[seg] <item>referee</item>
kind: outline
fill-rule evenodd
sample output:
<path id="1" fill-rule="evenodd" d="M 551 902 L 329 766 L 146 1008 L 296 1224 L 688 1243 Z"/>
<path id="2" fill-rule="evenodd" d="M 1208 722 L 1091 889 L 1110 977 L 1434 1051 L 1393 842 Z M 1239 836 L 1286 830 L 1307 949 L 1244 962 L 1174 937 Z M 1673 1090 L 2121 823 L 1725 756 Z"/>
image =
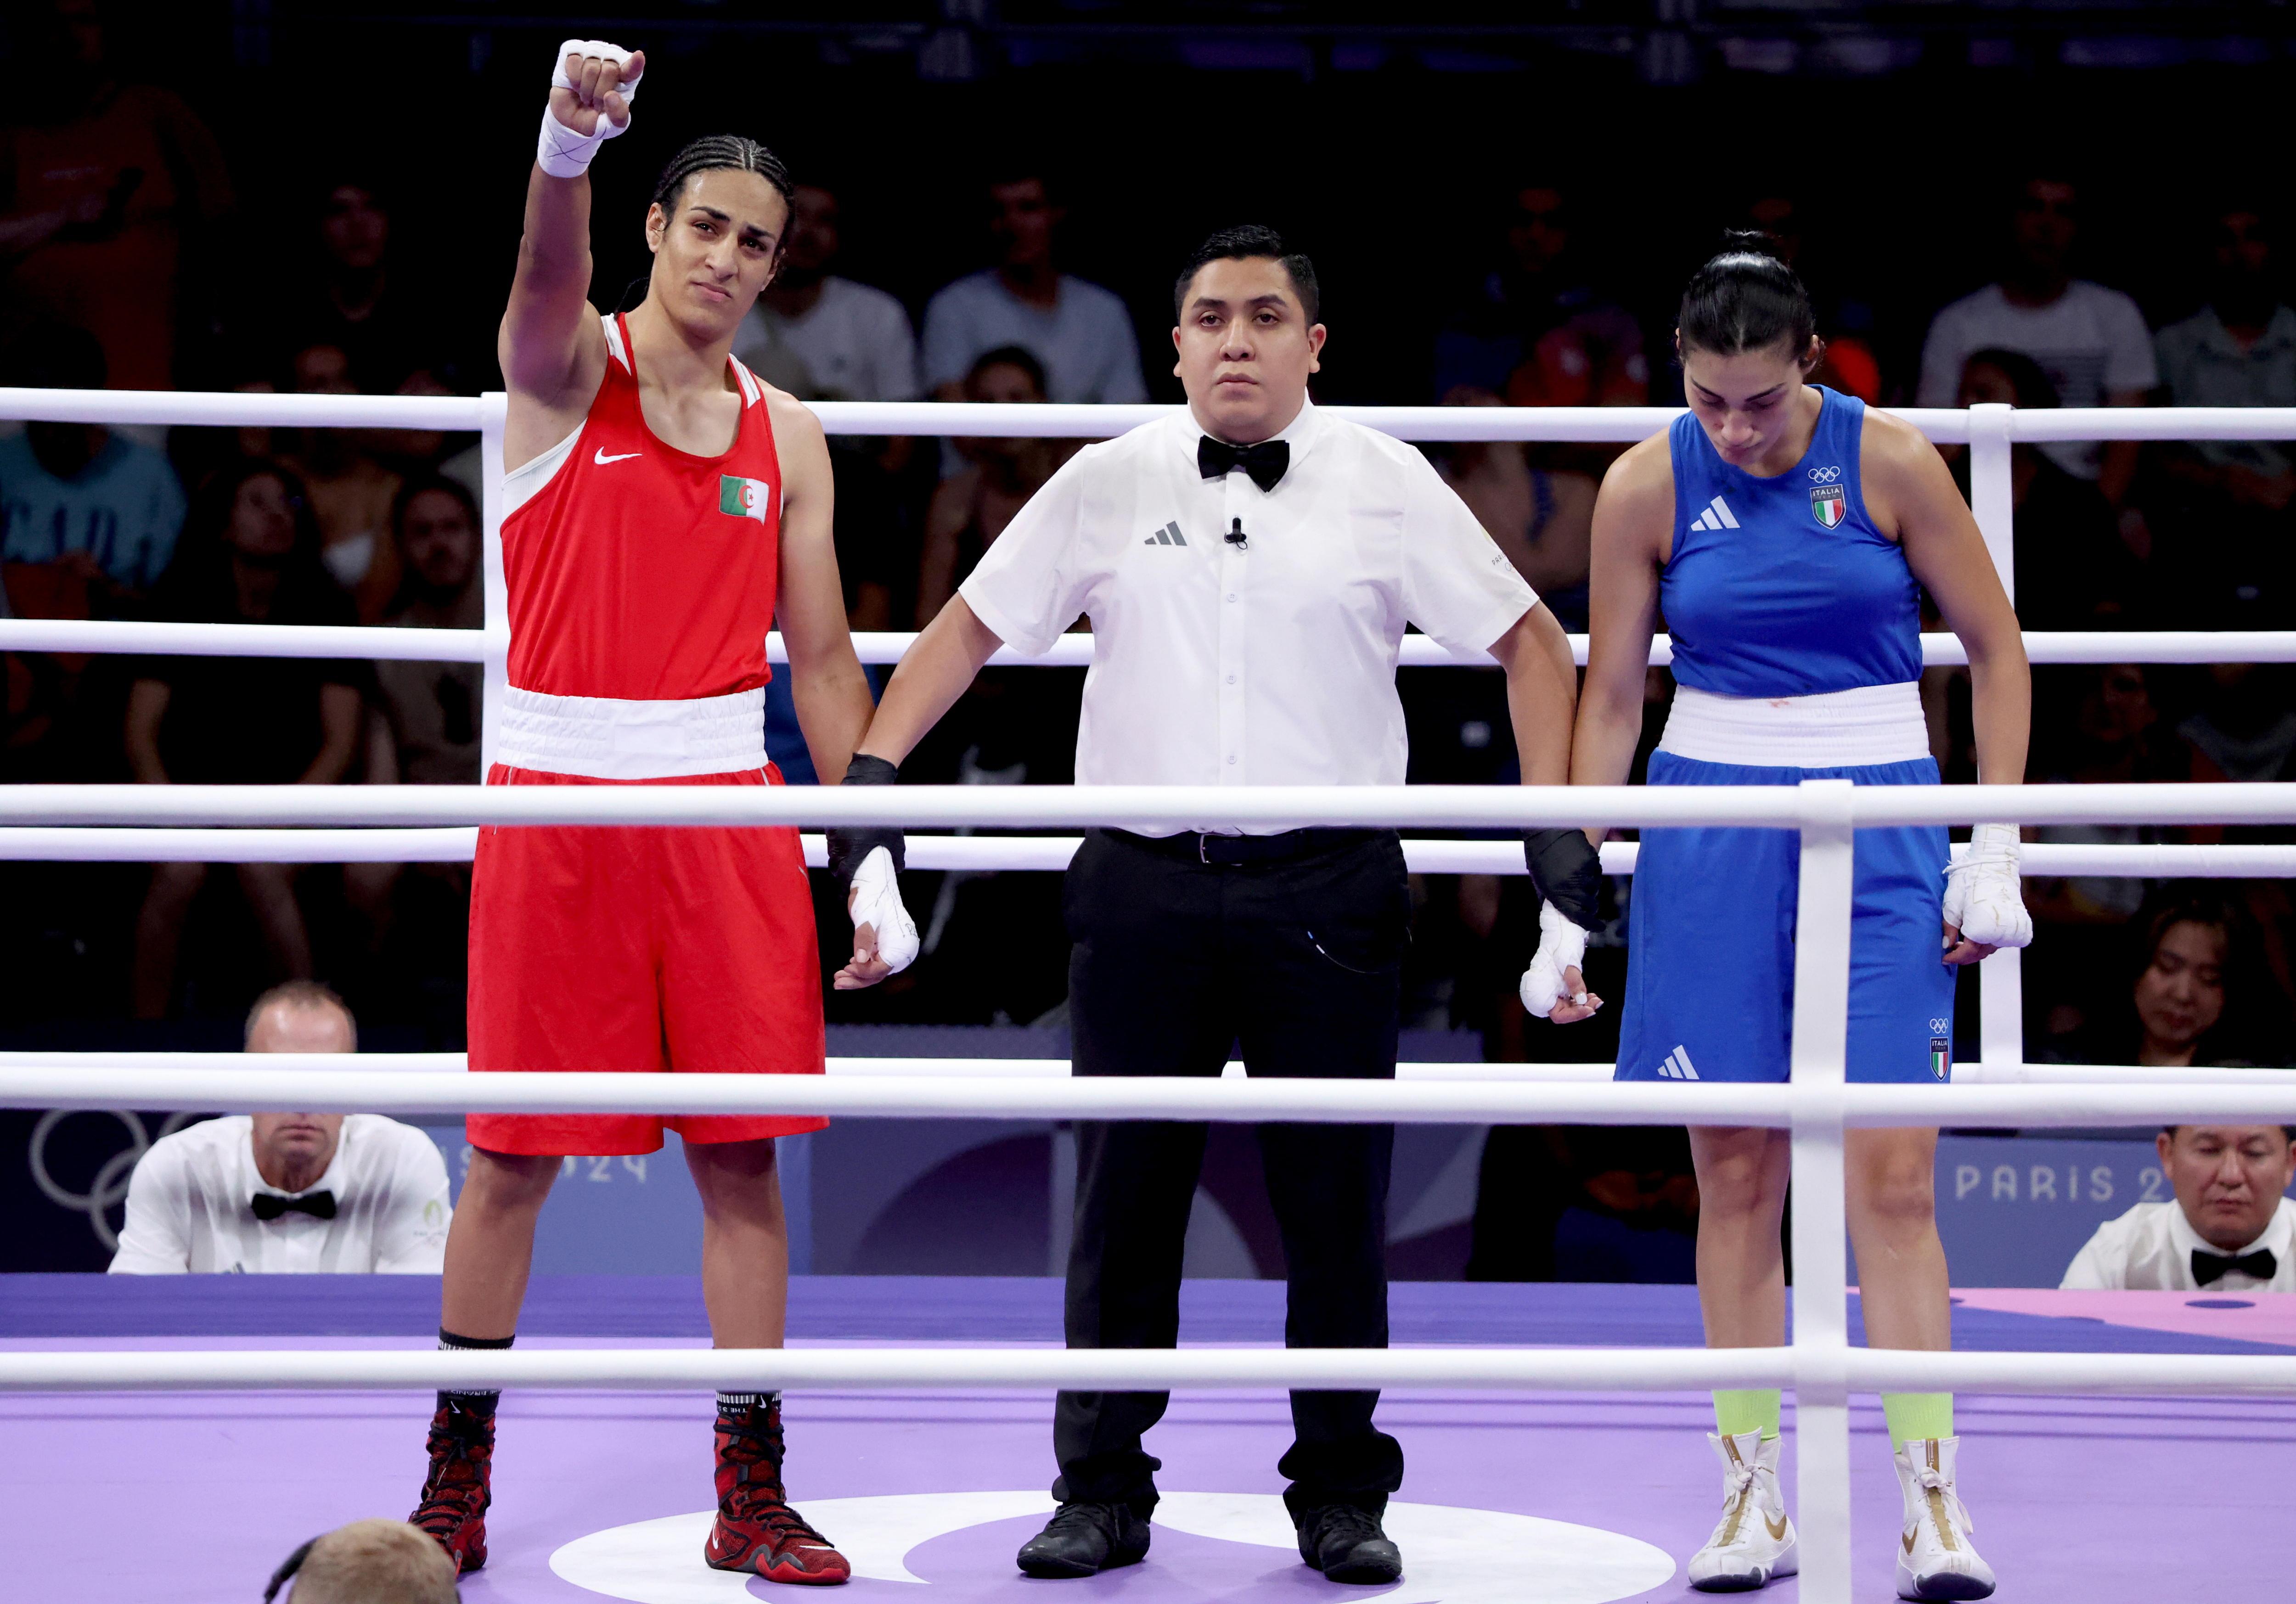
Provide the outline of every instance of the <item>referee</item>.
<path id="1" fill-rule="evenodd" d="M 1209 786 L 1400 784 L 1407 750 L 1394 670 L 1406 623 L 1456 651 L 1488 651 L 1504 667 L 1526 782 L 1564 782 L 1576 679 L 1565 634 L 1463 504 L 1414 447 L 1317 412 L 1306 394 L 1325 339 L 1313 266 L 1266 227 L 1215 233 L 1194 255 L 1176 286 L 1177 367 L 1189 410 L 1080 452 L 1035 495 L 900 663 L 844 783 L 882 783 L 1001 644 L 1037 654 L 1083 615 L 1095 635 L 1075 761 L 1078 783 Z M 1212 809 L 1195 829 L 1164 836 L 1091 831 L 1066 875 L 1075 1074 L 1218 1076 L 1235 1043 L 1253 1076 L 1388 1079 L 1396 1070 L 1399 966 L 1410 917 L 1405 860 L 1393 831 L 1326 827 L 1239 834 Z M 1070 1347 L 1173 1347 L 1185 1237 L 1206 1140 L 1201 1122 L 1086 1123 L 1064 1322 Z M 1287 1346 L 1381 1348 L 1388 1340 L 1383 1253 L 1392 1126 L 1277 1123 L 1258 1133 L 1289 1272 Z M 1062 1393 L 1055 1415 L 1059 1511 L 1018 1558 L 1029 1575 L 1073 1578 L 1142 1559 L 1158 1494 L 1142 1436 L 1165 1412 L 1166 1393 Z M 1393 1582 L 1402 1566 L 1379 1520 L 1403 1473 L 1400 1444 L 1373 1425 L 1375 1392 L 1293 1392 L 1294 1444 L 1279 1463 L 1304 1560 L 1338 1583 Z M 1594 856 L 1583 833 L 1547 831 L 1529 848 L 1546 896 L 1591 919 Z M 898 843 L 893 831 L 833 831 L 832 860 Z"/>

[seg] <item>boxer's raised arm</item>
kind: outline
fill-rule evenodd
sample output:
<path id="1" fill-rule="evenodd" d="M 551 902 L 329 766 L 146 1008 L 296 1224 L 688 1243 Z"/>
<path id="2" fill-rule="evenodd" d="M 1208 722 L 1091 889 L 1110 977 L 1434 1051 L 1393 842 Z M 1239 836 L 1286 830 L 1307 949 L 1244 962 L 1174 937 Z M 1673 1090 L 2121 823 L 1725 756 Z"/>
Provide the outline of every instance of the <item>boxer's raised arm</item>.
<path id="1" fill-rule="evenodd" d="M 603 334 L 588 300 L 591 273 L 588 162 L 603 142 L 627 129 L 644 57 L 598 41 L 570 40 L 561 47 L 529 186 L 518 263 L 499 338 L 498 355 L 511 395 L 541 408 L 541 438 L 531 438 L 514 414 L 505 448 L 506 461 L 513 467 L 548 446 L 563 431 L 554 413 L 585 411 L 602 377 L 606 357 Z"/>

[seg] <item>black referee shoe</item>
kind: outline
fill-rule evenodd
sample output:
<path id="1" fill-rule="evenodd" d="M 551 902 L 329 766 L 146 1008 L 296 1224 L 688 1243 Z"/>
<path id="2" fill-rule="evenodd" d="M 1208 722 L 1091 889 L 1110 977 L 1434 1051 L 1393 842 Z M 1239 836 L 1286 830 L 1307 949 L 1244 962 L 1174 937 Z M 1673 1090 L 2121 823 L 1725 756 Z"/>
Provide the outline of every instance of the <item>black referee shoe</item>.
<path id="1" fill-rule="evenodd" d="M 1046 1528 L 1018 1552 L 1017 1564 L 1022 1573 L 1038 1578 L 1080 1578 L 1103 1570 L 1139 1563 L 1150 1546 L 1151 1523 L 1126 1503 L 1072 1502 L 1061 1504 Z"/>
<path id="2" fill-rule="evenodd" d="M 1354 1505 L 1338 1504 L 1307 1510 L 1300 1518 L 1298 1529 L 1300 1549 L 1304 1563 L 1320 1571 L 1329 1581 L 1346 1584 L 1393 1584 L 1403 1575 L 1399 1549 L 1386 1537 L 1378 1517 Z"/>

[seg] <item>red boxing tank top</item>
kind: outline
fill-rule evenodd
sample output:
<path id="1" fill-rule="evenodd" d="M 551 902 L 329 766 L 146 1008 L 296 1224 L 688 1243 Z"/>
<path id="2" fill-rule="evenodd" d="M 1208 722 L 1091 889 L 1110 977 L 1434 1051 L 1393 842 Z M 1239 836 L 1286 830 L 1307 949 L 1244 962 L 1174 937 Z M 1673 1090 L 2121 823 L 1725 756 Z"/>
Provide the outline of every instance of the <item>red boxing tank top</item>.
<path id="1" fill-rule="evenodd" d="M 627 324 L 619 314 L 604 321 L 610 358 L 603 382 L 573 439 L 507 477 L 506 493 L 516 499 L 525 475 L 544 479 L 503 519 L 502 534 L 511 635 L 507 678 L 518 689 L 546 695 L 670 701 L 719 696 L 763 686 L 771 676 L 765 648 L 775 609 L 782 479 L 764 389 L 739 361 L 729 358 L 742 402 L 734 445 L 719 457 L 695 456 L 660 441 L 644 421 Z"/>

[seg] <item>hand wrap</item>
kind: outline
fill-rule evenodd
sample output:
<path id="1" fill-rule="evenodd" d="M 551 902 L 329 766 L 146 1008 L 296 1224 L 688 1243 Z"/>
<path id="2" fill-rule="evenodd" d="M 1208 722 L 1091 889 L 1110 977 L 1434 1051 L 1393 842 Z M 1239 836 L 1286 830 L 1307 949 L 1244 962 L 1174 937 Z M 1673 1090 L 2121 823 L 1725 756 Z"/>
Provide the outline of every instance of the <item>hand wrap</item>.
<path id="1" fill-rule="evenodd" d="M 887 848 L 877 845 L 865 854 L 851 879 L 851 917 L 857 931 L 864 923 L 873 928 L 876 939 L 878 958 L 897 973 L 906 969 L 918 955 L 921 945 L 918 931 L 900 896 L 892 858 Z"/>
<path id="2" fill-rule="evenodd" d="M 1975 824 L 1964 858 L 1948 867 L 1942 911 L 1945 922 L 1959 930 L 1964 939 L 1991 947 L 2024 947 L 2032 941 L 2033 925 L 2021 900 L 2019 831 L 2013 823 Z"/>
<path id="3" fill-rule="evenodd" d="M 601 105 L 596 130 L 586 137 L 560 122 L 546 102 L 538 141 L 537 162 L 546 175 L 562 179 L 582 176 L 603 143 L 627 131 L 627 121 L 617 126 Z M 554 64 L 553 88 L 575 88 L 564 69 L 568 55 L 613 61 L 627 72 L 633 53 L 602 40 L 569 39 L 561 45 Z M 628 79 L 618 87 L 627 104 L 633 101 L 639 79 Z"/>
<path id="4" fill-rule="evenodd" d="M 898 872 L 906 868 L 905 835 L 895 827 L 853 825 L 830 828 L 826 833 L 828 867 L 841 885 L 852 885 L 865 859 L 873 849 L 882 848 L 888 853 L 890 869 Z M 898 782 L 898 766 L 880 757 L 855 755 L 840 784 L 847 786 L 890 786 Z"/>
<path id="5" fill-rule="evenodd" d="M 1601 876 L 1599 853 L 1582 831 L 1574 829 L 1543 829 L 1524 832 L 1525 860 L 1535 888 L 1543 903 L 1550 904 L 1584 930 L 1600 928 L 1598 911 Z"/>
<path id="6" fill-rule="evenodd" d="M 1519 994 L 1527 1012 L 1546 1019 L 1561 1002 L 1583 1002 L 1587 995 L 1582 987 L 1575 992 L 1566 990 L 1565 970 L 1582 967 L 1588 931 L 1550 904 L 1543 901 L 1540 912 L 1541 943 L 1519 985 Z"/>

